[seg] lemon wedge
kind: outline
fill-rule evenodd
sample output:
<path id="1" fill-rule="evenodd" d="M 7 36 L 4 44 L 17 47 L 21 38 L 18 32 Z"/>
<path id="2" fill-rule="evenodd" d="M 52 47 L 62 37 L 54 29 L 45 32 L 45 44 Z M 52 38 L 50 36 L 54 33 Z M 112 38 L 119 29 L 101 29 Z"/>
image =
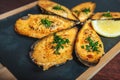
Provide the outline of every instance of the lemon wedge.
<path id="1" fill-rule="evenodd" d="M 92 21 L 91 22 L 93 27 L 96 32 L 101 35 L 105 37 L 115 37 L 120 36 L 120 20 L 94 20 Z"/>

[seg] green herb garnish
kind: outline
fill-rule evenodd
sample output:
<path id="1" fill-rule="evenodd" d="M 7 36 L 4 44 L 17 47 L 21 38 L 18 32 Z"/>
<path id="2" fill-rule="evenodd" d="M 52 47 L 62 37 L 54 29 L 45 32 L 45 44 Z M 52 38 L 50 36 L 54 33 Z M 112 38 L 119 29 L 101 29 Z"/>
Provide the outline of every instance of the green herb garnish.
<path id="1" fill-rule="evenodd" d="M 90 45 L 86 45 L 86 49 L 89 53 L 90 51 Z"/>
<path id="2" fill-rule="evenodd" d="M 89 46 L 92 51 L 99 51 L 98 48 L 98 41 L 94 42 L 96 41 L 94 41 L 89 37 L 85 39 L 89 42 Z"/>
<path id="3" fill-rule="evenodd" d="M 52 43 L 57 45 L 55 47 L 54 45 L 55 53 L 56 54 L 61 54 L 59 52 L 60 48 L 64 49 L 63 43 L 64 44 L 68 44 L 70 42 L 69 39 L 66 39 L 62 38 L 59 36 L 55 34 L 54 35 L 54 41 Z"/>
<path id="4" fill-rule="evenodd" d="M 81 48 L 84 49 L 84 46 L 82 44 Z"/>
<path id="5" fill-rule="evenodd" d="M 94 52 L 95 51 L 99 52 L 98 48 L 99 46 L 98 41 L 94 41 L 89 37 L 86 38 L 86 39 L 89 44 L 84 46 L 83 45 L 80 47 L 84 49 L 85 46 L 85 48 L 88 52 L 93 51 Z"/>
<path id="6" fill-rule="evenodd" d="M 80 12 L 77 10 L 72 11 L 75 12 L 78 16 Z"/>
<path id="7" fill-rule="evenodd" d="M 102 15 L 102 16 L 107 17 L 112 17 L 112 14 L 111 16 L 110 11 L 107 11 L 107 12 Z"/>
<path id="8" fill-rule="evenodd" d="M 53 21 L 49 21 L 49 20 L 45 18 L 46 19 L 41 19 L 41 23 L 46 27 L 47 27 L 47 28 L 51 26 L 52 22 Z"/>
<path id="9" fill-rule="evenodd" d="M 81 11 L 87 14 L 90 12 L 90 8 L 85 8 Z"/>
<path id="10" fill-rule="evenodd" d="M 58 10 L 65 10 L 59 5 L 57 5 L 53 7 L 53 9 Z"/>

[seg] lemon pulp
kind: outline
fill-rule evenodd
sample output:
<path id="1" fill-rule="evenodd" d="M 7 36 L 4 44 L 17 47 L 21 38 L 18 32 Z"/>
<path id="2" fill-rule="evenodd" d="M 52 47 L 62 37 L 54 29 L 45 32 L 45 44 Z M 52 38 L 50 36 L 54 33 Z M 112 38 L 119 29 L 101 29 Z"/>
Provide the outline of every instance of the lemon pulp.
<path id="1" fill-rule="evenodd" d="M 117 21 L 113 20 L 94 20 L 93 22 L 92 20 L 92 25 L 96 32 L 97 32 L 102 35 L 106 37 L 115 37 L 120 35 L 120 20 L 115 20 Z"/>
<path id="2" fill-rule="evenodd" d="M 107 32 L 112 34 L 113 33 L 120 32 L 120 21 L 112 21 L 110 20 L 106 22 L 104 21 L 100 21 L 98 22 L 98 26 L 101 26 L 101 30 L 104 32 Z"/>

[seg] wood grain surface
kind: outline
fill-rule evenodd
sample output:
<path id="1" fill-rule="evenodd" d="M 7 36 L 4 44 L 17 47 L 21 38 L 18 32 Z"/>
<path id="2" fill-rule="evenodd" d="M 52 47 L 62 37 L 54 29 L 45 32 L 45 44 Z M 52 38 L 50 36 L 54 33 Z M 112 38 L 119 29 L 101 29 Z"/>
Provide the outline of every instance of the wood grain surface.
<path id="1" fill-rule="evenodd" d="M 6 67 L 4 67 L 0 62 L 0 80 L 17 80 Z"/>
<path id="2" fill-rule="evenodd" d="M 120 80 L 120 53 L 111 61 L 101 70 L 91 79 L 93 80 Z"/>
<path id="3" fill-rule="evenodd" d="M 7 12 L 22 6 L 35 1 L 37 0 L 0 0 L 0 14 Z"/>

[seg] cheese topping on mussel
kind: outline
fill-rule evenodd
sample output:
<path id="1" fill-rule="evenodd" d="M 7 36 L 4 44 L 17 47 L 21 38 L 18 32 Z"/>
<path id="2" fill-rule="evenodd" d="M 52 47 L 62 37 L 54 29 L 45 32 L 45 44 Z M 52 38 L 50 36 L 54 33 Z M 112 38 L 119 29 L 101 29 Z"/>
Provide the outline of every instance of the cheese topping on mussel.
<path id="1" fill-rule="evenodd" d="M 96 6 L 96 4 L 92 2 L 85 2 L 83 3 L 82 3 L 72 8 L 72 12 L 80 21 L 81 22 L 85 22 L 93 13 Z"/>
<path id="2" fill-rule="evenodd" d="M 76 23 L 73 21 L 57 16 L 41 14 L 33 14 L 35 15 L 29 14 L 28 17 L 23 17 L 17 20 L 15 26 L 15 31 L 19 33 L 20 34 L 31 37 L 36 38 L 41 38 L 46 36 L 52 33 L 62 30 L 73 27 Z"/>
<path id="3" fill-rule="evenodd" d="M 91 19 L 120 19 L 120 12 L 112 12 L 108 11 L 106 12 L 98 12 L 93 15 Z"/>
<path id="4" fill-rule="evenodd" d="M 75 39 L 78 29 L 75 27 L 70 29 L 69 29 L 61 31 L 62 32 L 55 33 L 52 35 L 46 37 L 36 42 L 33 47 L 31 52 L 30 53 L 30 57 L 32 58 L 33 62 L 39 66 L 43 66 L 43 70 L 46 70 L 53 66 L 62 64 L 66 62 L 68 60 L 72 60 L 72 55 L 73 47 Z"/>
<path id="5" fill-rule="evenodd" d="M 100 38 L 97 34 L 93 29 L 90 23 L 90 21 L 87 21 L 82 28 L 78 33 L 78 34 L 75 45 L 76 54 L 79 60 L 84 64 L 88 66 L 93 65 L 98 63 L 101 57 L 102 57 L 104 53 L 104 49 L 103 44 Z"/>
<path id="6" fill-rule="evenodd" d="M 77 21 L 75 20 L 77 20 L 76 17 L 73 16 L 71 11 L 66 7 L 55 2 L 53 2 L 49 0 L 39 0 L 38 4 L 43 11 L 43 12 L 47 12 L 51 14 L 55 14 L 63 17 L 66 18 L 73 20 Z"/>

